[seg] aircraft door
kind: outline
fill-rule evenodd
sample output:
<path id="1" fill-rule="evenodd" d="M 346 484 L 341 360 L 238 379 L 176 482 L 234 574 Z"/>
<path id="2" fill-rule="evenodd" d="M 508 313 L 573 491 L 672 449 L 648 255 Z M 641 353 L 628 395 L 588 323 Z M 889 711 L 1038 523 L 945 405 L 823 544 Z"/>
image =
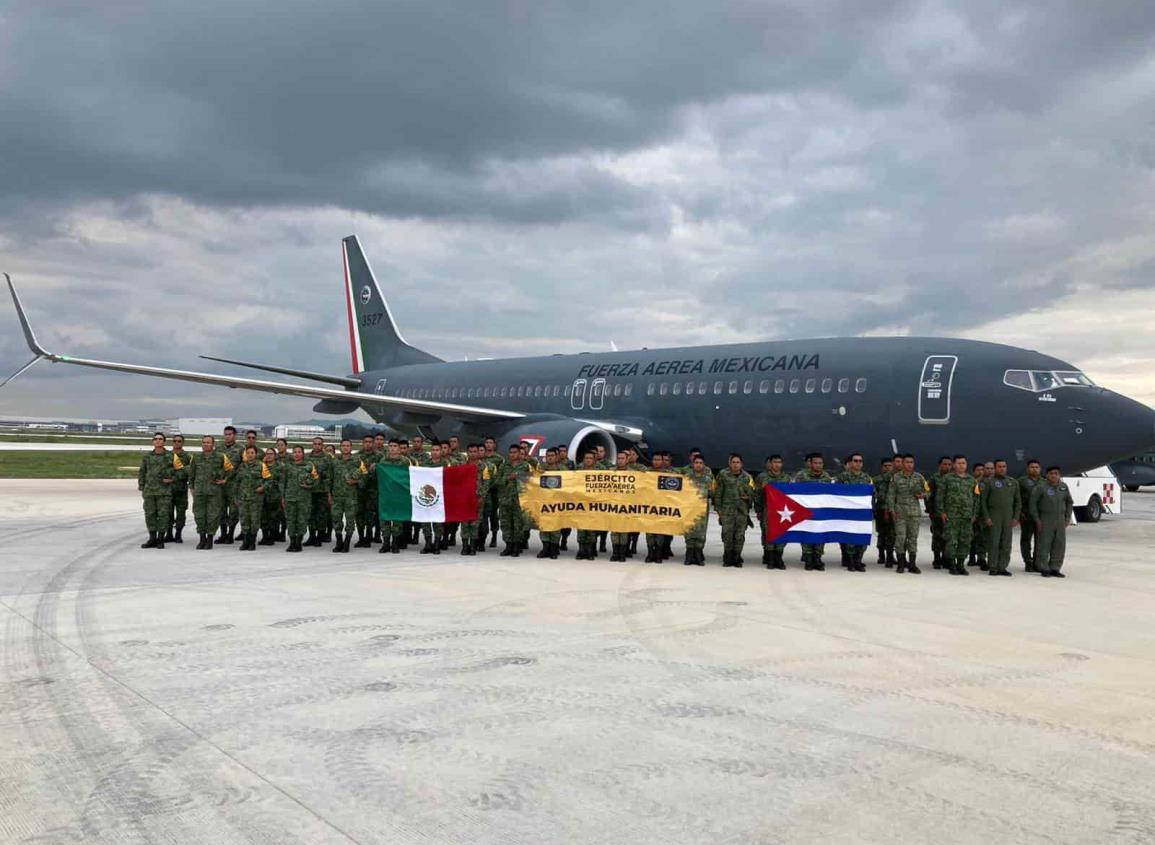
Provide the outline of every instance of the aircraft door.
<path id="1" fill-rule="evenodd" d="M 601 410 L 603 407 L 603 401 L 605 393 L 605 379 L 599 378 L 593 381 L 590 385 L 589 406 L 590 410 Z"/>
<path id="2" fill-rule="evenodd" d="M 574 410 L 583 410 L 585 403 L 585 399 L 587 379 L 578 379 L 573 382 L 571 393 L 571 408 Z"/>
<path id="3" fill-rule="evenodd" d="M 920 424 L 935 424 L 944 425 L 949 423 L 951 408 L 951 388 L 958 358 L 952 355 L 933 355 L 926 358 L 922 372 L 919 389 L 918 406 L 918 418 Z"/>

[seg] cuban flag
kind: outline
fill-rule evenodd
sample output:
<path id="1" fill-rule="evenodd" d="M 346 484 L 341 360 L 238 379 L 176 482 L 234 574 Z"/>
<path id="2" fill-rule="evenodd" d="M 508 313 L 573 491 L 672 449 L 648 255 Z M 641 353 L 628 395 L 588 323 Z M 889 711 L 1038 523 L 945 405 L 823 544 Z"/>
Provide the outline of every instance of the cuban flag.
<path id="1" fill-rule="evenodd" d="M 873 525 L 873 486 L 864 484 L 853 485 L 801 482 L 795 483 L 766 484 L 765 489 L 767 512 L 766 543 L 798 543 L 805 544 L 844 543 L 855 545 L 870 545 Z"/>

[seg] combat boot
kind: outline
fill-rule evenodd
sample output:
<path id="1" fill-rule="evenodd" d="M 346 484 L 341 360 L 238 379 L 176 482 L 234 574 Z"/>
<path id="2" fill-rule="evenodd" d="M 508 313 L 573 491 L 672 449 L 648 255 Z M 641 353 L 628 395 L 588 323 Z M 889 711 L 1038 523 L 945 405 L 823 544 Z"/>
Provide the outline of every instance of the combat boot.
<path id="1" fill-rule="evenodd" d="M 598 539 L 598 550 L 601 552 L 607 552 L 607 532 L 599 532 Z"/>
<path id="2" fill-rule="evenodd" d="M 549 544 L 543 541 L 541 550 L 539 552 L 536 556 L 537 559 L 547 559 L 549 556 Z"/>
<path id="3" fill-rule="evenodd" d="M 378 551 L 379 554 L 389 553 L 395 551 L 396 541 L 395 539 L 386 538 L 381 544 Z"/>
<path id="4" fill-rule="evenodd" d="M 886 562 L 885 564 L 886 568 L 892 568 L 896 565 L 897 559 L 893 549 L 888 548 L 886 555 Z"/>
<path id="5" fill-rule="evenodd" d="M 155 548 L 157 545 L 157 532 L 153 531 L 149 531 L 149 537 L 147 541 L 141 544 L 141 549 L 150 548 Z"/>
<path id="6" fill-rule="evenodd" d="M 787 568 L 784 560 L 784 549 L 774 549 L 774 568 L 778 570 L 784 570 Z"/>
<path id="7" fill-rule="evenodd" d="M 657 563 L 657 553 L 656 548 L 652 548 L 648 543 L 647 546 L 647 553 L 644 559 L 644 563 Z"/>
<path id="8" fill-rule="evenodd" d="M 969 572 L 967 570 L 966 557 L 960 556 L 955 559 L 954 571 L 951 573 L 962 576 L 969 576 Z"/>
<path id="9" fill-rule="evenodd" d="M 687 566 L 695 564 L 694 558 L 694 554 L 693 549 L 687 548 L 684 555 L 683 564 Z"/>
<path id="10" fill-rule="evenodd" d="M 664 540 L 664 551 L 665 559 L 671 559 L 674 555 L 672 548 L 673 536 L 666 536 Z"/>
<path id="11" fill-rule="evenodd" d="M 560 544 L 556 542 L 551 542 L 549 546 L 549 559 L 555 560 L 559 558 L 560 548 Z"/>
<path id="12" fill-rule="evenodd" d="M 695 561 L 696 565 L 701 566 L 705 566 L 706 563 L 704 555 L 704 547 L 700 547 L 695 550 Z"/>
<path id="13" fill-rule="evenodd" d="M 966 566 L 972 566 L 972 567 L 977 565 L 977 558 L 976 553 L 972 551 L 969 555 Z"/>
<path id="14" fill-rule="evenodd" d="M 157 534 L 155 548 L 162 549 L 165 547 L 165 538 L 163 533 L 159 532 Z"/>
<path id="15" fill-rule="evenodd" d="M 363 530 L 358 530 L 358 539 L 354 547 L 361 548 L 369 547 L 372 545 L 372 541 L 371 537 L 367 536 Z"/>
<path id="16" fill-rule="evenodd" d="M 884 549 L 880 546 L 877 551 L 878 551 L 877 565 L 885 565 L 887 561 L 886 553 Z"/>
<path id="17" fill-rule="evenodd" d="M 806 551 L 803 551 L 801 557 L 804 567 L 804 571 L 812 571 L 812 563 L 810 553 Z"/>
<path id="18" fill-rule="evenodd" d="M 856 563 L 857 563 L 857 568 L 859 572 L 866 572 L 867 568 L 863 561 L 866 549 L 862 548 L 858 551 Z"/>
<path id="19" fill-rule="evenodd" d="M 842 547 L 840 550 L 841 561 L 840 562 L 842 567 L 849 569 L 852 565 L 850 560 L 850 556 L 846 548 Z"/>
<path id="20" fill-rule="evenodd" d="M 163 538 L 163 542 L 175 542 L 173 532 L 173 528 L 170 526 L 164 533 Z"/>
<path id="21" fill-rule="evenodd" d="M 183 524 L 175 526 L 173 537 L 173 542 L 179 544 L 183 544 L 182 534 L 183 528 Z"/>
<path id="22" fill-rule="evenodd" d="M 509 557 L 513 556 L 513 543 L 505 543 L 503 549 L 498 555 L 504 557 Z"/>
<path id="23" fill-rule="evenodd" d="M 897 574 L 901 574 L 905 572 L 907 567 L 907 563 L 906 554 L 900 552 L 897 557 L 896 572 Z"/>
<path id="24" fill-rule="evenodd" d="M 814 567 L 816 571 L 825 571 L 825 565 L 822 556 L 822 552 L 816 552 L 814 556 Z"/>
<path id="25" fill-rule="evenodd" d="M 940 552 L 936 550 L 933 550 L 933 556 L 932 565 L 933 569 L 940 569 L 942 565 Z"/>
<path id="26" fill-rule="evenodd" d="M 220 536 L 214 540 L 218 544 L 231 544 L 232 542 L 231 537 L 230 539 L 227 525 L 222 525 L 220 528 Z"/>
<path id="27" fill-rule="evenodd" d="M 921 574 L 921 569 L 916 565 L 917 555 L 914 553 L 910 553 L 907 569 L 910 574 Z"/>
<path id="28" fill-rule="evenodd" d="M 526 544 L 520 541 L 516 541 L 513 545 L 513 557 L 519 557 L 522 552 L 526 550 Z"/>
<path id="29" fill-rule="evenodd" d="M 744 562 L 741 556 L 736 551 L 732 558 L 732 566 L 736 568 L 742 568 Z"/>
<path id="30" fill-rule="evenodd" d="M 206 544 L 205 549 L 209 550 L 213 549 L 214 545 L 214 538 L 211 532 L 206 535 Z"/>
<path id="31" fill-rule="evenodd" d="M 568 538 L 569 534 L 564 530 L 561 535 L 559 547 L 559 551 L 568 551 Z"/>
<path id="32" fill-rule="evenodd" d="M 342 532 L 339 531 L 335 532 L 335 538 L 336 538 L 331 551 L 333 553 L 341 553 L 343 541 L 342 540 Z"/>
<path id="33" fill-rule="evenodd" d="M 449 546 L 448 538 L 443 535 L 441 539 L 436 541 L 436 546 L 438 551 L 447 550 Z"/>
<path id="34" fill-rule="evenodd" d="M 978 559 L 978 566 L 981 571 L 990 571 L 990 568 L 987 559 L 981 556 Z"/>

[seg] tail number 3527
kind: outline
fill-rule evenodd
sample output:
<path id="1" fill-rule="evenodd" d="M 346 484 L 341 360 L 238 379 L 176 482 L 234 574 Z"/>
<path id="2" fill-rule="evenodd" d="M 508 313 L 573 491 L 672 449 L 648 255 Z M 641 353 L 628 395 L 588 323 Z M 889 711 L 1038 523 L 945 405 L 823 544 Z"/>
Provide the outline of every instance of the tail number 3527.
<path id="1" fill-rule="evenodd" d="M 384 316 L 379 312 L 377 313 L 361 315 L 359 325 L 363 327 L 378 325 Z"/>

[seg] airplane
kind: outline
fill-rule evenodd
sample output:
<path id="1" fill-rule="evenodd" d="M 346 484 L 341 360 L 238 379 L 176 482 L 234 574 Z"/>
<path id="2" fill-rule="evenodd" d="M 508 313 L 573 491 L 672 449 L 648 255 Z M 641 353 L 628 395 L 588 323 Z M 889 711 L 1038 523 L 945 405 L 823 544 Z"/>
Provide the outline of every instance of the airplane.
<path id="1" fill-rule="evenodd" d="M 620 446 L 635 443 L 643 454 L 661 449 L 680 455 L 698 446 L 712 466 L 723 466 L 731 452 L 741 453 L 753 469 L 771 452 L 781 453 L 789 466 L 799 466 L 805 454 L 818 450 L 834 468 L 851 452 L 860 452 L 871 467 L 894 452 L 913 453 L 921 469 L 930 472 L 941 454 L 966 454 L 973 460 L 1005 458 L 1016 473 L 1033 457 L 1075 474 L 1145 450 L 1155 442 L 1155 410 L 1096 384 L 1070 363 L 1031 350 L 975 340 L 928 337 L 824 338 L 447 362 L 409 344 L 401 334 L 356 235 L 342 239 L 343 284 L 352 364 L 350 374 L 337 375 L 209 356 L 211 360 L 313 382 L 305 384 L 86 359 L 48 351 L 38 341 L 11 278 L 5 275 L 28 346 L 36 356 L 10 379 L 40 360 L 233 388 L 317 399 L 314 412 L 345 415 L 360 410 L 399 433 L 475 439 L 492 434 L 504 450 L 510 443 L 528 442 L 536 455 L 547 445 L 565 443 L 574 457 L 601 444 L 612 461 Z"/>
<path id="2" fill-rule="evenodd" d="M 1135 456 L 1127 460 L 1111 463 L 1110 468 L 1117 478 L 1120 485 L 1128 492 L 1138 492 L 1140 487 L 1155 485 L 1155 453 L 1150 452 Z"/>

